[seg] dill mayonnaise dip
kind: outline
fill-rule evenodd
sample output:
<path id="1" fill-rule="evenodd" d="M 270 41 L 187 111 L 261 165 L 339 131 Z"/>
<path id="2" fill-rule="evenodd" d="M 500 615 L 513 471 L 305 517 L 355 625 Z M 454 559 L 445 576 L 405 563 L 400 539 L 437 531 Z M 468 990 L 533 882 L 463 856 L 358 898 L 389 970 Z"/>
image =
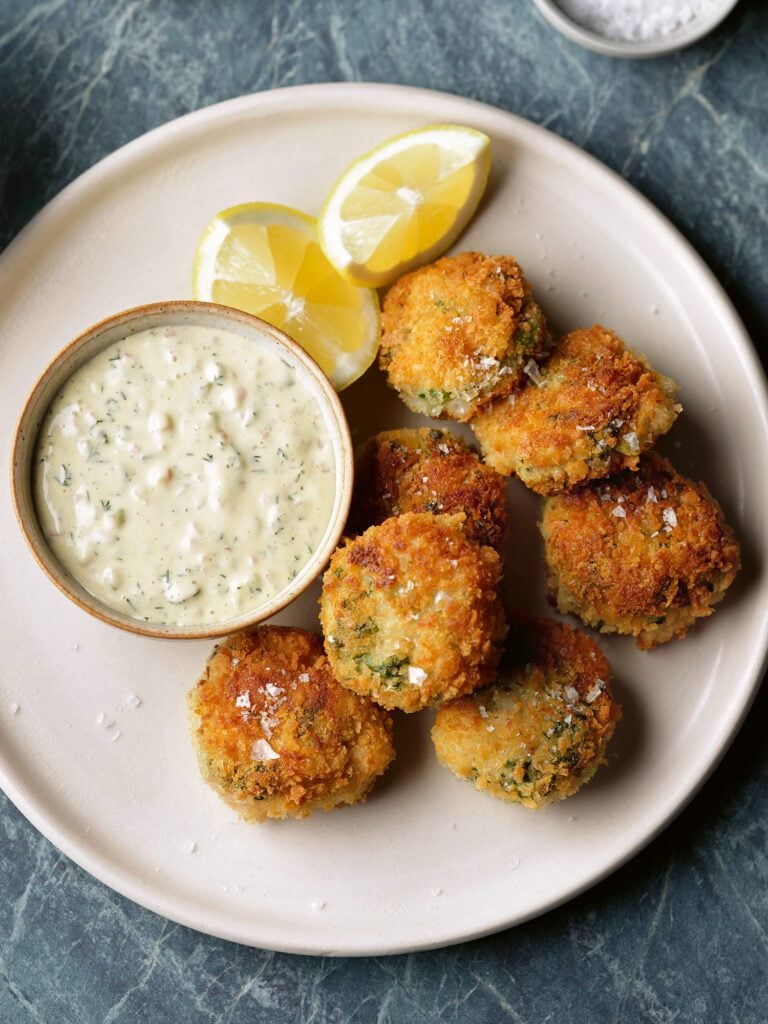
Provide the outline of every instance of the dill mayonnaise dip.
<path id="1" fill-rule="evenodd" d="M 153 624 L 193 626 L 224 622 L 259 607 L 285 589 L 303 568 L 324 537 L 334 505 L 336 481 L 334 452 L 320 391 L 306 371 L 264 335 L 263 339 L 191 324 L 144 330 L 113 344 L 84 364 L 69 378 L 48 409 L 38 437 L 34 471 L 35 502 L 43 531 L 57 559 L 89 592 L 107 606 Z"/>

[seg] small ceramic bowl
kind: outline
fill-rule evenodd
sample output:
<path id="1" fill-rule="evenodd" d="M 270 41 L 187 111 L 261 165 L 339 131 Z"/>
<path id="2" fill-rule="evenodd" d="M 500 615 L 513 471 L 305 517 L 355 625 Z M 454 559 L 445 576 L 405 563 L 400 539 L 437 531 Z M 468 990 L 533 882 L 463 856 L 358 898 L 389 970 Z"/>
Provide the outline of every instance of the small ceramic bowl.
<path id="1" fill-rule="evenodd" d="M 652 58 L 687 47 L 702 38 L 716 27 L 734 8 L 738 0 L 717 0 L 706 13 L 693 18 L 678 30 L 654 39 L 639 41 L 612 39 L 585 28 L 566 14 L 556 0 L 533 0 L 534 4 L 549 23 L 569 39 L 595 52 L 618 58 Z"/>
<path id="2" fill-rule="evenodd" d="M 221 636 L 251 626 L 270 618 L 298 597 L 318 577 L 339 540 L 348 514 L 353 484 L 353 450 L 348 425 L 336 391 L 316 362 L 282 331 L 252 315 L 225 306 L 192 301 L 172 301 L 147 305 L 121 312 L 94 325 L 69 343 L 40 375 L 21 412 L 12 448 L 12 496 L 18 522 L 34 557 L 49 579 L 80 608 L 110 625 L 145 636 L 167 639 L 197 639 Z M 52 400 L 73 373 L 110 345 L 144 329 L 192 325 L 232 331 L 245 337 L 268 338 L 304 374 L 319 404 L 323 406 L 334 456 L 336 479 L 334 503 L 323 538 L 295 579 L 274 597 L 234 618 L 204 625 L 186 626 L 159 625 L 129 616 L 110 607 L 88 592 L 61 564 L 46 541 L 38 518 L 33 493 L 33 463 L 39 431 Z"/>

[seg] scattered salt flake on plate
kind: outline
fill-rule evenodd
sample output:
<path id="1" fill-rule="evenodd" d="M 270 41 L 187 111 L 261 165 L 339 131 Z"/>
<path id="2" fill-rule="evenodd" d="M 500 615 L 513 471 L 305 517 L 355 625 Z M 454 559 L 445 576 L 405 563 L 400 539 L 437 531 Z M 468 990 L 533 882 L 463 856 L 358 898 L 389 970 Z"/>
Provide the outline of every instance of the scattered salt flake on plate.
<path id="1" fill-rule="evenodd" d="M 314 900 L 310 902 L 310 906 L 317 911 L 322 911 L 326 906 L 326 901 L 322 900 Z"/>
<path id="2" fill-rule="evenodd" d="M 444 890 L 440 887 L 439 887 L 432 890 L 431 891 L 431 895 L 434 897 L 438 897 L 442 895 Z"/>
<path id="3" fill-rule="evenodd" d="M 9 706 L 10 713 L 14 715 L 18 714 L 20 710 L 20 705 L 16 702 L 12 702 Z"/>
<path id="4" fill-rule="evenodd" d="M 114 742 L 120 738 L 121 734 L 120 730 L 116 730 L 112 735 L 110 738 L 110 742 Z"/>
<path id="5" fill-rule="evenodd" d="M 197 843 L 193 840 L 186 842 L 185 847 L 186 851 L 191 854 L 197 851 Z"/>
<path id="6" fill-rule="evenodd" d="M 124 701 L 124 707 L 131 709 L 135 709 L 141 706 L 142 702 L 140 698 L 134 693 L 129 693 L 126 697 Z"/>

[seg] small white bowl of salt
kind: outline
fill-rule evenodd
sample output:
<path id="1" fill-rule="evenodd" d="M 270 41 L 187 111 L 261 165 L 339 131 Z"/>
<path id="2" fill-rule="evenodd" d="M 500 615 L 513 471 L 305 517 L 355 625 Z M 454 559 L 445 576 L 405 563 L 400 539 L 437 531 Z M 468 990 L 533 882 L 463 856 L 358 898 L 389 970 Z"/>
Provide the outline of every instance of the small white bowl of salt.
<path id="1" fill-rule="evenodd" d="M 566 37 L 590 50 L 610 56 L 624 58 L 651 58 L 689 46 L 714 29 L 736 5 L 737 0 L 533 0 L 534 4 L 548 21 Z"/>

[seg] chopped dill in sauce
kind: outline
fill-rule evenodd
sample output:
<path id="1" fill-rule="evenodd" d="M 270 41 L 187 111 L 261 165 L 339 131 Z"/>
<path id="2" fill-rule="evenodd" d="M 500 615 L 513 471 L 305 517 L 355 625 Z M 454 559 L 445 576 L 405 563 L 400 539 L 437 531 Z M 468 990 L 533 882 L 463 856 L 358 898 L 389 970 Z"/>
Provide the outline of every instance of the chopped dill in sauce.
<path id="1" fill-rule="evenodd" d="M 323 538 L 332 512 L 336 485 L 335 460 L 324 406 L 309 376 L 277 353 L 269 337 L 263 344 L 230 331 L 187 325 L 142 331 L 105 349 L 73 374 L 51 404 L 39 436 L 35 470 L 35 499 L 44 533 L 57 558 L 102 603 L 144 620 L 180 626 L 213 623 L 235 618 L 275 597 L 297 576 Z"/>

